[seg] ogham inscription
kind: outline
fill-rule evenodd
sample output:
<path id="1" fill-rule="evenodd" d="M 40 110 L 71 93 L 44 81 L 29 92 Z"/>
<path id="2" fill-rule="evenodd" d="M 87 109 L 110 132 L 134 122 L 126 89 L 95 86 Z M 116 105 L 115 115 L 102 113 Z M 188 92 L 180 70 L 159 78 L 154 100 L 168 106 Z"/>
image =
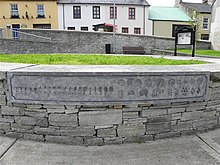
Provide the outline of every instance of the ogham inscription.
<path id="1" fill-rule="evenodd" d="M 101 75 L 100 74 L 86 75 L 77 75 L 67 76 L 59 74 L 55 76 L 45 75 L 29 75 L 15 74 L 11 73 L 9 77 L 9 82 L 10 100 L 13 102 L 44 102 L 86 102 L 110 102 L 149 101 L 163 101 L 170 100 L 174 101 L 185 100 L 205 100 L 207 96 L 208 81 L 209 81 L 207 74 L 189 74 L 179 73 L 175 75 L 164 75 L 164 73 L 154 75 L 150 74 L 131 75 L 118 74 L 112 75 L 105 74 Z"/>

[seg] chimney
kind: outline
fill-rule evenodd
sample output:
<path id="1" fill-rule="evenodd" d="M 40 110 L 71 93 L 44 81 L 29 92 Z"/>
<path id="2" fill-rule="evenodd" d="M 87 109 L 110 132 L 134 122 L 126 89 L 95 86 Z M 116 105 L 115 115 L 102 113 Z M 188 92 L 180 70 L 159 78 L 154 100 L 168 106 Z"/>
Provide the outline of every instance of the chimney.
<path id="1" fill-rule="evenodd" d="M 181 5 L 182 1 L 182 0 L 175 0 L 175 7 L 178 7 L 180 3 Z"/>

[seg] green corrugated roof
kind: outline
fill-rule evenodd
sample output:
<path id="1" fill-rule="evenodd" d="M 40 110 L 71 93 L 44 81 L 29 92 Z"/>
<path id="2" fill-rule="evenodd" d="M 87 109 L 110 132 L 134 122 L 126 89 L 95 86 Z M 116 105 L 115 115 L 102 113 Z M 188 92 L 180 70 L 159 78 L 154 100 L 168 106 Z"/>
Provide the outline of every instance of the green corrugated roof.
<path id="1" fill-rule="evenodd" d="M 149 8 L 149 20 L 153 20 L 170 21 L 177 21 L 186 22 L 191 20 L 189 16 L 182 11 L 181 9 L 173 7 L 158 7 L 152 6 L 150 7 Z"/>

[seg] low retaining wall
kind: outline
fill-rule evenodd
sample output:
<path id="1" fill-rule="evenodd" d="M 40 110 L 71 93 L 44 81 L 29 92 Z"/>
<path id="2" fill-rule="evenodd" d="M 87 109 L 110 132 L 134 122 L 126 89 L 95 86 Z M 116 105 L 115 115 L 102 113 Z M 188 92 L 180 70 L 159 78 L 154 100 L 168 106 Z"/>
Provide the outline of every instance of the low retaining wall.
<path id="1" fill-rule="evenodd" d="M 0 68 L 0 134 L 15 137 L 22 137 L 29 139 L 43 141 L 64 143 L 78 145 L 91 145 L 118 144 L 134 142 L 142 142 L 184 135 L 207 130 L 219 127 L 220 99 L 220 71 L 216 70 L 217 66 L 213 65 L 179 66 L 150 67 L 146 66 L 47 66 L 6 64 L 1 63 Z M 208 68 L 216 69 L 209 71 Z"/>
<path id="2" fill-rule="evenodd" d="M 20 29 L 21 32 L 25 32 L 19 34 L 20 40 L 6 39 L 0 39 L 0 53 L 16 54 L 23 53 L 76 53 L 91 53 L 106 54 L 106 44 L 111 44 L 113 50 L 112 42 L 113 44 L 113 33 L 101 32 L 88 32 L 78 31 L 50 30 L 24 29 Z M 144 47 L 147 54 L 150 54 L 152 49 L 174 49 L 175 45 L 174 38 L 170 38 L 162 37 L 141 35 L 121 34 L 116 34 L 115 38 L 116 42 L 116 52 L 121 55 L 123 46 L 140 46 Z M 211 49 L 211 43 L 206 41 L 197 41 L 197 49 Z M 48 39 L 36 37 L 36 36 L 40 36 L 52 39 L 49 42 Z M 181 48 L 192 48 L 189 46 L 178 46 Z"/>

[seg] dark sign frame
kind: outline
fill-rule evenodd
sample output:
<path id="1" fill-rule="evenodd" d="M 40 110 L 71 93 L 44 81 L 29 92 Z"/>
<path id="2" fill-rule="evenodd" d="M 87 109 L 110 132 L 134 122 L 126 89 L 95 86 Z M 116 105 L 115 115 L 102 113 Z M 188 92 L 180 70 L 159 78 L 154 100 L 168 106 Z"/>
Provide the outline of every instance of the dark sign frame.
<path id="1" fill-rule="evenodd" d="M 196 38 L 195 40 L 196 32 L 196 26 L 192 27 L 194 28 L 185 27 L 178 29 L 176 26 L 175 31 L 175 47 L 174 56 L 177 56 L 177 45 L 192 45 L 192 57 L 196 56 L 195 55 L 195 42 Z"/>

